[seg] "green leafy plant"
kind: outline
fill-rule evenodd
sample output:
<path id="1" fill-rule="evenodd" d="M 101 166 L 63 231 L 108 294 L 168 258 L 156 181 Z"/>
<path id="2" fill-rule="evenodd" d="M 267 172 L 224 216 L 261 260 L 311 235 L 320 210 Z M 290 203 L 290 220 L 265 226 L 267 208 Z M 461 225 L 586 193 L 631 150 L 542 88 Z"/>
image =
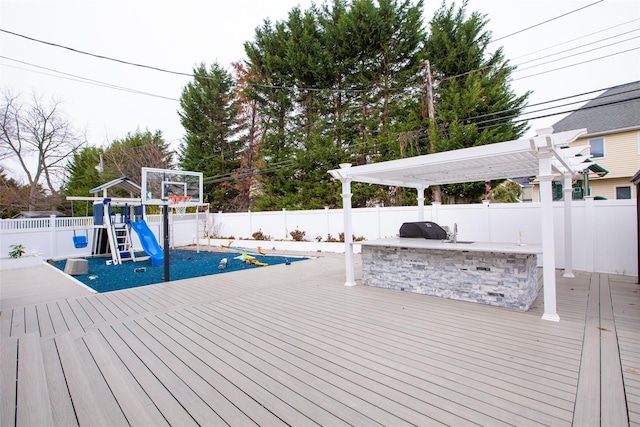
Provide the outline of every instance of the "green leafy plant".
<path id="1" fill-rule="evenodd" d="M 13 244 L 15 245 L 10 245 L 10 249 L 11 249 L 8 254 L 11 258 L 18 258 L 25 254 L 26 250 L 24 246 L 21 244 Z"/>

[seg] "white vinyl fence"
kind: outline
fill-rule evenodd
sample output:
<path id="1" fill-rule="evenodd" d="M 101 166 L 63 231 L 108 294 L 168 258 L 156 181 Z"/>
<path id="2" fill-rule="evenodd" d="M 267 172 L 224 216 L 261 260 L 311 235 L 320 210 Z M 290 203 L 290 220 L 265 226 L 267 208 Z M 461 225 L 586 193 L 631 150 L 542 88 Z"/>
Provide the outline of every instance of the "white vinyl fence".
<path id="1" fill-rule="evenodd" d="M 573 268 L 577 270 L 637 276 L 637 229 L 635 200 L 598 200 L 572 201 Z M 540 203 L 504 204 L 486 203 L 466 205 L 433 205 L 424 207 L 424 219 L 452 228 L 457 223 L 459 240 L 502 242 L 517 242 L 521 234 L 523 244 L 541 244 Z M 236 240 L 234 245 L 242 246 L 238 239 L 250 239 L 254 233 L 259 231 L 274 240 L 292 240 L 291 232 L 297 230 L 305 233 L 305 241 L 326 240 L 330 237 L 337 239 L 343 231 L 343 213 L 341 209 L 321 209 L 306 211 L 292 211 L 225 213 L 210 214 L 206 228 L 212 236 Z M 87 234 L 90 243 L 93 235 L 92 218 L 52 218 L 41 219 L 13 219 L 0 221 L 0 257 L 7 255 L 11 244 L 22 243 L 30 253 L 41 253 L 44 259 L 91 255 L 91 243 L 84 249 L 74 249 L 72 234 Z M 402 223 L 418 220 L 417 207 L 381 207 L 353 209 L 353 233 L 356 238 L 373 239 L 396 236 Z M 197 226 L 194 213 L 172 219 L 171 241 L 174 246 L 190 245 L 203 236 L 203 225 Z M 564 267 L 564 202 L 554 202 L 554 224 L 556 247 L 556 267 Z M 162 217 L 148 215 L 147 222 L 158 239 L 162 243 Z M 134 234 L 134 246 L 139 246 Z"/>

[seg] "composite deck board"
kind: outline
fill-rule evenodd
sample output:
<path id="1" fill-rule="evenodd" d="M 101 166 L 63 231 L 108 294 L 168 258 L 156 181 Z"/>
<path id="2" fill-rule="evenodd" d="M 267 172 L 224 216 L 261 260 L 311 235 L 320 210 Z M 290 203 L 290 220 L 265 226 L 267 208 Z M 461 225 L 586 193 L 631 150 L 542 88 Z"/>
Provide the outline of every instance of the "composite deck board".
<path id="1" fill-rule="evenodd" d="M 466 332 L 457 327 L 455 330 L 447 330 L 435 332 L 434 329 L 441 329 L 430 324 L 422 328 L 418 328 L 413 334 L 420 337 L 427 335 L 426 340 L 430 343 L 432 339 L 431 336 L 435 333 L 443 333 L 442 339 L 446 342 L 447 338 L 451 341 L 451 336 L 455 336 L 455 333 L 464 338 Z M 487 340 L 482 339 L 484 343 L 486 343 L 487 349 L 490 357 L 495 357 L 496 341 L 491 339 Z M 375 329 L 375 325 L 381 322 L 375 318 L 370 321 Z M 393 331 L 390 333 L 385 331 L 386 334 L 394 338 L 398 335 Z M 512 347 L 514 343 L 508 340 L 504 343 Z M 464 339 L 459 340 L 453 340 L 457 343 L 464 343 Z M 477 350 L 479 346 L 477 343 L 473 343 Z M 325 316 L 325 318 L 332 318 L 336 316 Z M 393 323 L 391 320 L 384 323 Z M 309 320 L 313 323 L 317 320 Z M 384 318 L 388 320 L 389 316 Z M 465 329 L 469 329 L 468 325 Z"/>
<path id="2" fill-rule="evenodd" d="M 405 354 L 400 355 L 399 353 L 383 349 L 379 347 L 378 343 L 367 340 L 357 339 L 358 335 L 343 335 L 338 342 L 345 343 L 351 341 L 353 346 L 371 355 L 377 356 L 382 360 L 391 361 L 408 366 L 412 369 L 417 367 L 420 368 L 420 372 L 425 371 L 434 374 L 439 374 L 444 370 L 448 378 L 456 378 L 460 383 L 464 378 L 468 384 L 474 383 L 476 388 L 481 388 L 481 386 L 488 377 L 481 375 L 474 371 L 466 371 L 464 377 L 457 375 L 459 370 L 451 367 L 445 364 L 434 363 L 433 361 L 424 359 L 410 358 Z M 509 384 L 494 378 L 491 380 L 496 383 L 499 389 L 509 390 Z M 528 392 L 534 396 L 525 396 L 545 400 L 544 394 L 533 391 Z M 331 331 L 327 330 L 324 335 L 328 338 L 332 335 Z M 527 394 L 527 390 L 521 390 L 521 394 Z M 506 393 L 501 396 L 506 399 Z"/>
<path id="3" fill-rule="evenodd" d="M 46 374 L 46 382 L 51 400 L 52 415 L 55 426 L 77 426 L 78 422 L 74 410 L 69 391 L 60 360 L 58 350 L 55 342 L 53 338 L 50 338 L 41 340 L 41 346 L 44 366 Z"/>
<path id="4" fill-rule="evenodd" d="M 104 317 L 92 302 L 96 298 L 87 299 L 89 298 L 76 298 L 78 299 L 69 300 L 71 306 L 84 328 L 93 324 L 102 322 L 106 319 Z"/>
<path id="5" fill-rule="evenodd" d="M 11 325 L 13 313 L 13 309 L 7 308 L 9 309 L 4 309 L 0 310 L 0 337 L 7 337 L 11 336 Z"/>
<path id="6" fill-rule="evenodd" d="M 497 356 L 495 350 L 485 355 L 477 350 L 477 346 L 473 348 L 451 342 L 446 331 L 437 335 L 423 327 L 409 332 L 408 328 L 398 328 L 392 320 L 383 324 L 366 322 L 357 318 L 349 318 L 341 321 L 338 313 L 331 312 L 324 316 L 319 313 L 313 324 L 320 324 L 323 318 L 330 318 L 343 330 L 349 330 L 356 334 L 363 336 L 368 333 L 372 333 L 383 347 L 393 343 L 401 353 L 420 355 L 445 364 L 450 363 L 458 368 L 467 369 L 477 368 L 492 376 L 508 376 L 519 382 L 545 384 L 566 392 L 565 398 L 574 399 L 576 381 L 571 377 L 567 377 L 563 370 L 557 375 L 546 375 L 547 373 L 533 368 L 532 364 L 523 364 L 519 362 L 514 362 L 508 357 Z M 330 329 L 336 325 L 329 325 Z"/>
<path id="7" fill-rule="evenodd" d="M 265 360 L 270 360 L 282 369 L 287 369 L 290 373 L 296 367 L 303 376 L 314 375 L 314 382 L 328 388 L 328 393 L 334 396 L 341 396 L 345 393 L 350 393 L 353 397 L 347 398 L 350 405 L 362 400 L 359 405 L 373 405 L 387 412 L 386 418 L 380 419 L 376 418 L 379 422 L 389 425 L 398 425 L 398 421 L 388 423 L 387 418 L 392 415 L 412 424 L 421 425 L 432 423 L 434 419 L 453 425 L 475 424 L 479 422 L 497 425 L 502 424 L 494 418 L 486 417 L 454 402 L 447 401 L 435 395 L 430 395 L 428 399 L 420 400 L 413 395 L 404 393 L 387 385 L 381 378 L 369 378 L 352 370 L 340 367 L 336 362 L 319 356 L 316 349 L 300 344 L 292 345 L 270 335 L 268 330 L 261 330 L 259 324 L 251 324 L 251 320 L 240 318 L 227 311 L 223 312 L 213 311 L 202 311 L 194 309 L 187 312 L 194 314 L 193 318 L 201 318 L 209 323 L 210 327 L 215 327 L 218 334 L 224 334 L 225 339 L 231 340 L 248 351 L 247 345 L 257 354 L 263 355 Z M 367 409 L 366 412 L 370 417 L 379 412 Z M 443 410 L 433 406 L 438 403 L 448 408 Z M 344 391 L 336 393 L 336 389 Z"/>
<path id="8" fill-rule="evenodd" d="M 557 276 L 559 323 L 542 321 L 543 289 L 528 313 L 365 286 L 345 287 L 342 259 L 322 257 L 309 261 L 183 280 L 98 295 L 66 297 L 57 301 L 42 301 L 0 310 L 0 338 L 2 342 L 1 425 L 16 425 L 16 395 L 6 394 L 3 389 L 17 379 L 20 339 L 42 354 L 33 375 L 47 387 L 51 417 L 56 425 L 126 424 L 337 425 L 533 425 L 612 425 L 613 420 L 640 425 L 640 330 L 640 287 L 629 277 L 576 272 L 575 280 Z M 596 409 L 597 417 L 586 419 L 586 409 Z M 598 382 L 597 401 L 589 385 Z M 600 386 L 610 395 L 601 400 Z M 588 361 L 594 354 L 603 364 Z M 97 406 L 92 420 L 86 415 Z M 601 303 L 609 309 L 601 313 Z"/>
<path id="9" fill-rule="evenodd" d="M 38 328 L 40 337 L 47 337 L 55 334 L 55 331 L 49 310 L 45 303 L 41 303 L 34 306 L 36 310 L 37 314 Z"/>
<path id="10" fill-rule="evenodd" d="M 378 423 L 385 425 L 404 425 L 408 423 L 400 418 L 367 403 L 355 395 L 347 393 L 341 388 L 333 386 L 325 380 L 298 369 L 293 365 L 279 359 L 275 359 L 260 351 L 255 345 L 244 342 L 226 333 L 217 326 L 211 323 L 196 322 L 195 317 L 189 316 L 180 318 L 185 325 L 191 324 L 192 328 L 217 343 L 225 343 L 226 350 L 230 353 L 238 355 L 247 363 L 268 375 L 273 379 L 303 395 L 310 401 L 321 402 L 328 397 L 336 401 L 332 404 L 324 404 L 333 408 L 332 412 L 348 423 L 354 425 L 371 425 Z M 326 396 L 321 399 L 315 397 L 319 391 Z M 180 313 L 173 313 L 174 318 L 178 318 Z M 422 423 L 427 422 L 427 417 L 422 417 Z M 455 420 L 461 425 L 462 419 Z M 336 410 L 342 407 L 342 411 Z"/>
<path id="11" fill-rule="evenodd" d="M 499 330 L 495 330 L 496 326 L 489 325 L 486 327 L 487 333 L 482 335 L 487 335 L 486 340 L 493 343 L 497 339 L 508 341 L 512 343 L 525 341 L 526 342 L 534 341 L 538 349 L 546 344 L 552 350 L 557 349 L 564 356 L 573 349 L 566 347 L 566 337 L 563 344 L 559 341 L 553 341 L 550 343 L 546 343 L 542 336 L 532 336 L 528 334 L 524 335 L 522 331 L 512 331 L 512 327 L 507 329 L 503 327 Z M 452 321 L 445 324 L 439 324 L 437 319 L 433 320 L 429 319 L 429 324 L 423 322 L 423 315 L 415 316 L 415 321 L 408 327 L 404 325 L 399 332 L 411 330 L 417 334 L 430 333 L 441 333 L 445 337 L 450 338 L 450 334 L 462 329 L 469 328 L 469 322 L 455 325 Z M 358 316 L 351 316 L 348 320 L 349 323 L 356 322 L 361 322 L 366 326 L 375 328 L 384 325 L 388 328 L 393 328 L 393 322 L 379 322 L 380 317 L 386 319 L 394 314 L 393 311 L 387 312 L 378 305 L 361 307 L 358 311 Z M 334 300 L 332 306 L 332 310 L 335 314 L 344 313 L 345 307 L 340 307 L 342 301 Z M 304 309 L 307 313 L 314 310 L 315 303 L 313 299 L 309 301 L 309 307 Z M 371 314 L 371 318 L 362 319 L 362 314 L 368 312 Z M 402 316 L 408 316 L 411 314 L 404 310 Z M 576 358 L 579 354 L 579 349 L 575 349 Z M 320 317 L 331 313 L 319 313 Z"/>
<path id="12" fill-rule="evenodd" d="M 610 425 L 628 425 L 629 421 L 624 393 L 624 389 L 616 328 L 613 317 L 613 309 L 609 279 L 608 275 L 600 274 L 600 319 L 601 341 L 601 421 Z"/>
<path id="13" fill-rule="evenodd" d="M 16 394 L 18 361 L 18 339 L 14 337 L 9 337 L 7 332 L 7 335 L 0 337 L 0 425 L 5 426 L 15 426 L 16 404 Z"/>
<path id="14" fill-rule="evenodd" d="M 185 365 L 192 369 L 219 393 L 219 398 L 228 400 L 242 416 L 232 414 L 224 418 L 232 425 L 238 423 L 242 419 L 247 418 L 257 425 L 275 425 L 284 424 L 279 418 L 254 399 L 247 393 L 219 372 L 220 359 L 214 359 L 208 354 L 202 354 L 201 349 L 194 341 L 184 340 L 184 335 L 175 328 L 176 324 L 168 324 L 161 318 L 167 316 L 151 316 L 139 325 L 155 337 L 164 346 L 172 349 L 176 357 Z"/>
<path id="15" fill-rule="evenodd" d="M 601 367 L 600 360 L 600 306 L 599 302 L 600 294 L 600 288 L 599 275 L 593 274 L 590 281 L 590 290 L 584 329 L 584 342 L 580 367 L 579 384 L 574 412 L 574 425 L 595 425 L 596 419 L 599 426 L 600 414 L 600 406 L 593 403 L 601 401 L 600 372 Z"/>
<path id="16" fill-rule="evenodd" d="M 118 304 L 116 304 L 110 296 L 111 293 L 102 293 L 95 296 L 92 300 L 98 302 L 108 311 L 108 316 L 105 312 L 103 315 L 105 321 L 122 318 L 126 317 L 133 313 L 124 311 Z"/>
<path id="17" fill-rule="evenodd" d="M 35 333 L 29 333 L 19 338 L 18 353 L 19 359 L 17 377 L 18 381 L 16 401 L 16 426 L 53 426 L 54 422 L 50 397 L 46 382 L 41 380 L 45 377 L 45 371 L 42 352 L 40 346 L 40 335 Z"/>
<path id="18" fill-rule="evenodd" d="M 25 327 L 25 307 L 18 307 L 10 310 L 12 312 L 10 325 L 11 325 L 10 332 L 11 336 L 19 337 L 24 335 L 26 330 Z"/>
<path id="19" fill-rule="evenodd" d="M 158 354 L 146 346 L 144 342 L 125 324 L 112 326 L 114 330 L 143 363 L 144 365 L 148 367 L 168 391 L 177 399 L 180 404 L 198 424 L 202 425 L 211 424 L 224 424 L 224 422 L 220 417 L 191 387 L 164 362 L 164 358 L 169 354 Z"/>
<path id="20" fill-rule="evenodd" d="M 614 323 L 618 340 L 618 345 L 620 353 L 620 362 L 630 425 L 640 425 L 640 327 L 640 285 L 629 278 L 617 276 L 609 276 Z"/>
<path id="21" fill-rule="evenodd" d="M 66 380 L 76 416 L 80 425 L 84 426 L 127 425 L 127 421 L 121 409 L 104 379 L 100 371 L 83 340 L 68 333 L 57 336 L 55 340 L 64 374 Z"/>
<path id="22" fill-rule="evenodd" d="M 24 312 L 25 320 L 25 334 L 30 334 L 35 333 L 40 336 L 40 330 L 37 311 L 37 307 L 34 305 L 24 306 L 25 310 Z"/>
<path id="23" fill-rule="evenodd" d="M 277 398 L 273 393 L 253 382 L 242 373 L 234 369 L 219 359 L 213 357 L 202 344 L 202 340 L 192 340 L 171 326 L 163 330 L 180 347 L 191 353 L 199 359 L 201 364 L 208 366 L 204 373 L 210 376 L 221 375 L 225 380 L 234 385 L 230 396 L 240 408 L 250 404 L 241 396 L 237 398 L 237 390 L 241 390 L 249 398 L 267 410 L 279 420 L 290 425 L 303 425 L 316 424 L 286 403 Z M 258 411 L 257 418 L 265 415 Z"/>
<path id="24" fill-rule="evenodd" d="M 100 297 L 104 299 L 104 303 L 109 306 L 111 311 L 113 312 L 117 319 L 125 318 L 134 315 L 141 313 L 133 308 L 132 305 L 118 297 L 118 293 L 114 292 L 100 293 Z"/>
<path id="25" fill-rule="evenodd" d="M 84 331 L 86 327 L 93 325 L 97 321 L 101 321 L 101 316 L 90 307 L 88 312 L 86 307 L 86 303 L 83 304 L 82 298 L 76 298 L 64 300 L 61 309 L 65 310 L 64 315 L 66 320 L 68 321 L 70 317 L 67 311 L 67 307 L 73 314 Z"/>
<path id="26" fill-rule="evenodd" d="M 55 334 L 61 334 L 65 332 L 69 332 L 71 330 L 62 310 L 60 305 L 68 303 L 64 300 L 60 301 L 47 303 L 47 308 Z"/>
<path id="27" fill-rule="evenodd" d="M 220 419 L 231 425 L 248 426 L 257 426 L 245 413 L 241 411 L 221 393 L 216 389 L 214 384 L 207 381 L 203 378 L 201 373 L 194 371 L 188 364 L 183 362 L 176 354 L 172 345 L 164 345 L 159 338 L 162 337 L 163 331 L 149 326 L 148 322 L 132 321 L 126 323 L 127 328 L 151 351 L 159 357 L 166 366 L 190 388 Z"/>
<path id="28" fill-rule="evenodd" d="M 111 348 L 102 335 L 95 331 L 91 331 L 85 335 L 83 339 L 110 389 L 122 410 L 129 424 L 143 426 L 157 426 L 168 425 L 167 421 L 153 402 L 131 374 L 121 360 L 116 357 Z"/>
<path id="29" fill-rule="evenodd" d="M 371 349 L 361 350 L 349 343 L 322 337 L 313 331 L 301 330 L 295 321 L 279 320 L 277 314 L 264 316 L 254 306 L 239 312 L 248 318 L 254 318 L 276 332 L 281 339 L 289 336 L 293 338 L 296 345 L 307 345 L 316 352 L 326 352 L 330 355 L 341 355 L 338 359 L 333 358 L 334 362 L 339 365 L 350 362 L 376 377 L 387 377 L 386 382 L 393 382 L 399 390 L 412 389 L 411 393 L 415 395 L 421 392 L 431 392 L 447 398 L 452 402 L 461 402 L 477 411 L 501 420 L 508 420 L 516 425 L 532 425 L 536 422 L 562 424 L 557 418 L 551 417 L 525 405 L 521 406 L 509 400 L 510 394 L 505 391 L 496 396 L 486 392 L 487 387 L 476 388 L 469 386 L 469 381 L 463 375 L 454 375 L 454 379 L 448 377 L 449 371 L 445 374 L 436 368 L 424 372 L 411 366 L 367 353 Z M 234 300 L 233 304 L 222 303 L 228 311 L 239 311 L 238 302 Z M 521 399 L 531 406 L 532 402 L 527 399 Z M 353 365 L 348 369 L 359 369 Z M 516 395 L 515 400 L 521 400 Z"/>
<path id="30" fill-rule="evenodd" d="M 375 336 L 384 341 L 382 345 L 397 342 L 399 346 L 403 346 L 410 353 L 414 349 L 413 351 L 432 351 L 439 346 L 445 347 L 442 350 L 442 357 L 449 358 L 448 352 L 451 351 L 450 344 L 447 342 L 450 337 L 449 331 L 434 331 L 432 327 L 417 327 L 416 329 L 402 328 L 396 328 L 393 320 L 384 322 L 369 322 L 355 318 L 349 318 L 341 321 L 339 312 L 331 312 L 327 313 L 317 313 L 316 319 L 311 319 L 312 324 L 320 324 L 322 319 L 331 318 L 334 322 L 338 322 L 340 327 L 344 329 L 348 328 L 359 334 L 365 333 L 369 330 Z M 495 372 L 496 365 L 500 364 L 502 372 L 505 367 L 503 364 L 496 362 L 496 355 L 494 350 L 488 357 L 487 364 Z M 471 363 L 477 363 L 477 352 L 469 351 L 471 359 Z M 312 307 L 302 307 L 301 309 L 307 314 L 314 310 Z M 456 350 L 457 354 L 460 350 L 464 351 L 464 345 L 460 345 Z"/>
<path id="31" fill-rule="evenodd" d="M 131 348 L 121 338 L 112 327 L 103 327 L 99 331 L 116 355 L 136 381 L 154 403 L 159 410 L 170 425 L 185 426 L 197 426 L 196 422 L 188 412 L 158 378 Z"/>
<path id="32" fill-rule="evenodd" d="M 287 384 L 282 382 L 280 377 L 288 374 L 280 372 L 271 372 L 278 378 L 271 377 L 250 363 L 237 357 L 228 347 L 227 343 L 211 341 L 206 335 L 201 333 L 196 329 L 185 327 L 180 329 L 184 336 L 193 340 L 199 340 L 199 344 L 214 357 L 231 368 L 243 374 L 249 381 L 262 388 L 269 391 L 274 395 L 313 422 L 322 425 L 346 425 L 350 423 L 342 418 L 348 416 L 354 420 L 355 414 L 347 413 L 339 402 L 335 402 L 328 396 L 318 393 L 313 396 L 318 400 L 310 400 L 301 394 L 299 389 L 290 388 Z M 362 416 L 362 421 L 355 423 L 359 425 L 366 425 Z M 298 382 L 297 386 L 304 388 L 309 387 Z M 324 407 L 331 407 L 332 411 L 327 411 Z M 188 322 L 192 327 L 195 324 Z"/>

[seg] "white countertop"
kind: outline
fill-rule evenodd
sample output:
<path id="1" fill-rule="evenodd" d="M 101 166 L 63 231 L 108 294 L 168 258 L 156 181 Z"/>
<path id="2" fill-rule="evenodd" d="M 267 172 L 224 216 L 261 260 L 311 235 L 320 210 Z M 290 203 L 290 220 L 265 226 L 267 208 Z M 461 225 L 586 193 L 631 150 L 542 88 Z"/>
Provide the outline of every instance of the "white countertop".
<path id="1" fill-rule="evenodd" d="M 391 238 L 372 240 L 368 240 L 357 242 L 363 246 L 374 246 L 423 249 L 445 250 L 458 251 L 481 252 L 511 253 L 518 254 L 542 254 L 542 249 L 541 245 L 533 244 L 524 244 L 520 245 L 516 243 L 489 242 L 453 243 L 449 241 L 419 238 L 404 238 L 397 237 Z"/>

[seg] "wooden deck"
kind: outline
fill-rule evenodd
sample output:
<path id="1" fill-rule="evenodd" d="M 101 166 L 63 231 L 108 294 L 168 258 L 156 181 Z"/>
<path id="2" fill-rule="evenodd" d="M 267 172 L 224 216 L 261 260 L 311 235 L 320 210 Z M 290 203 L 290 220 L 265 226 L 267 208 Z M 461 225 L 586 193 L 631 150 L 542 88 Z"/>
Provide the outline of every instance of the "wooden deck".
<path id="1" fill-rule="evenodd" d="M 640 425 L 640 287 L 632 277 L 577 272 L 575 279 L 557 278 L 559 323 L 542 321 L 542 293 L 530 311 L 522 312 L 365 286 L 344 287 L 344 264 L 342 256 L 323 255 L 318 259 L 108 293 L 65 298 L 3 308 L 0 314 L 1 363 L 0 394 L 0 426 L 78 425 L 265 425 L 372 425 L 605 426 Z M 49 278 L 41 277 L 43 287 Z"/>

